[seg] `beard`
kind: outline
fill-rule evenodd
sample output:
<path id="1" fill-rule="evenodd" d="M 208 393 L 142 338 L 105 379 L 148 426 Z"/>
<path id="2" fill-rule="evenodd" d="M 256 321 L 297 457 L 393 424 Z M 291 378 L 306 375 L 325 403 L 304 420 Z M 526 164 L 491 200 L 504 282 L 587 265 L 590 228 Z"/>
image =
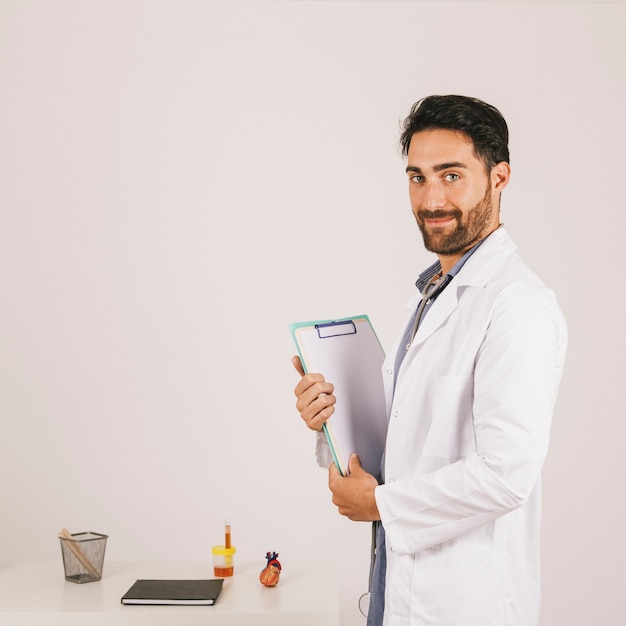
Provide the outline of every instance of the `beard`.
<path id="1" fill-rule="evenodd" d="M 493 209 L 490 188 L 488 184 L 483 198 L 473 207 L 466 212 L 465 223 L 463 219 L 463 213 L 457 208 L 436 211 L 418 210 L 416 220 L 421 232 L 425 248 L 434 253 L 444 255 L 451 255 L 463 252 L 488 235 L 492 231 Z M 425 218 L 441 218 L 443 217 L 453 217 L 456 222 L 456 228 L 451 232 L 446 233 L 446 228 L 433 227 L 427 228 L 424 222 Z"/>

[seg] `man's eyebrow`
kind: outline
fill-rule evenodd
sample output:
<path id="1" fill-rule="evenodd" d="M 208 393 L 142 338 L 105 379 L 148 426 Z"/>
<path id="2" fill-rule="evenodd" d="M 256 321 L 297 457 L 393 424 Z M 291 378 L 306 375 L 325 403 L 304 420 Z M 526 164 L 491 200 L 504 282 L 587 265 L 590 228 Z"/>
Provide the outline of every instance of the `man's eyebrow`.
<path id="1" fill-rule="evenodd" d="M 453 168 L 457 169 L 461 168 L 465 169 L 468 167 L 464 163 L 460 162 L 452 162 L 448 163 L 445 163 L 434 166 L 433 169 L 437 172 Z"/>
<path id="2" fill-rule="evenodd" d="M 433 170 L 437 172 L 452 168 L 461 169 L 466 169 L 468 166 L 461 162 L 451 162 L 434 165 Z M 416 166 L 407 165 L 406 172 L 417 173 L 422 174 L 422 169 Z"/>
<path id="3" fill-rule="evenodd" d="M 406 173 L 413 172 L 418 173 L 422 173 L 422 170 L 419 168 L 414 166 L 410 166 L 410 165 L 406 167 Z"/>

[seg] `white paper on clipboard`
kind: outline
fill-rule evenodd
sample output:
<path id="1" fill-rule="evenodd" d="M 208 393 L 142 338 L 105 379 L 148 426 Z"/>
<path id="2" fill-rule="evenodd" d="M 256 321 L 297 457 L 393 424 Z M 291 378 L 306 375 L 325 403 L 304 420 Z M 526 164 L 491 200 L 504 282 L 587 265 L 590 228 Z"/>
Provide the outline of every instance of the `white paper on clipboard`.
<path id="1" fill-rule="evenodd" d="M 348 475 L 348 461 L 351 454 L 357 452 L 365 471 L 378 476 L 386 439 L 387 421 L 381 370 L 385 355 L 368 317 L 364 314 L 356 317 L 289 324 L 305 371 L 321 373 L 327 381 L 333 383 L 336 399 L 335 412 L 323 428 L 335 463 L 343 476 Z"/>

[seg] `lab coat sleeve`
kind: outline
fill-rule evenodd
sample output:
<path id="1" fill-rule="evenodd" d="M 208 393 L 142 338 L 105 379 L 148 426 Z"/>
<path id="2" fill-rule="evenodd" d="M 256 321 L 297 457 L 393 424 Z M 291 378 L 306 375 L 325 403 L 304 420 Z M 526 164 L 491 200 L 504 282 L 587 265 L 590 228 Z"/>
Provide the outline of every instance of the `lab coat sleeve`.
<path id="1" fill-rule="evenodd" d="M 327 469 L 333 462 L 332 454 L 326 437 L 323 432 L 317 432 L 316 435 L 315 458 L 319 466 Z"/>
<path id="2" fill-rule="evenodd" d="M 565 323 L 552 292 L 539 285 L 511 285 L 503 290 L 496 299 L 474 362 L 473 393 L 464 412 L 470 412 L 476 449 L 462 459 L 442 461 L 439 469 L 381 485 L 375 490 L 376 499 L 391 550 L 399 554 L 411 554 L 449 540 L 522 506 L 535 487 L 547 449 L 551 419 L 563 365 L 567 340 Z"/>

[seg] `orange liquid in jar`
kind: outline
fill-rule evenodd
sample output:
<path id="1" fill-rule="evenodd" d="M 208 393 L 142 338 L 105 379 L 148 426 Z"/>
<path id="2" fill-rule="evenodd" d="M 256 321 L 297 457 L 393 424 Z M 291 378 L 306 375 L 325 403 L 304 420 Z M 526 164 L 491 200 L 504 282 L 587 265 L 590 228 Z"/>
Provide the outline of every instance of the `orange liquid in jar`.
<path id="1" fill-rule="evenodd" d="M 232 576 L 234 571 L 234 567 L 233 566 L 227 567 L 222 567 L 214 566 L 214 575 L 217 577 L 228 577 Z"/>

